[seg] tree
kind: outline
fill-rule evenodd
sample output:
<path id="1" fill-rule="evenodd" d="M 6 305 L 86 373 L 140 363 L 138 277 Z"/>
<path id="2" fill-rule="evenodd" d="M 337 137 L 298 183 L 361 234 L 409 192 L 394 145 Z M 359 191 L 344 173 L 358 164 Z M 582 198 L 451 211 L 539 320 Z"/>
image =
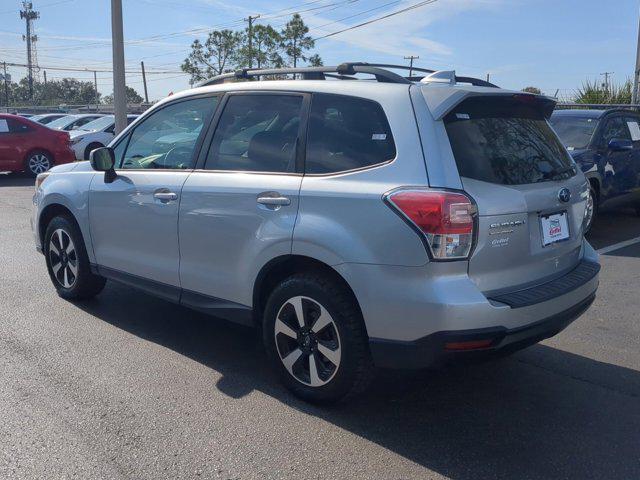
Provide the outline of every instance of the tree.
<path id="1" fill-rule="evenodd" d="M 322 58 L 317 54 L 315 54 L 310 57 L 309 57 L 308 61 L 310 65 L 316 67 L 325 65 L 324 64 Z"/>
<path id="2" fill-rule="evenodd" d="M 601 84 L 596 80 L 592 81 L 586 80 L 581 87 L 576 90 L 573 100 L 575 103 L 594 104 L 630 104 L 632 99 L 632 82 L 628 78 L 623 85 L 617 85 L 613 83 Z"/>
<path id="3" fill-rule="evenodd" d="M 542 94 L 542 91 L 538 88 L 533 86 L 529 86 L 521 90 L 524 92 L 531 93 L 533 94 L 540 95 Z"/>
<path id="4" fill-rule="evenodd" d="M 100 101 L 100 93 L 96 95 L 96 91 L 93 82 L 67 78 L 49 81 L 46 85 L 42 82 L 33 82 L 33 88 L 34 94 L 32 99 L 29 94 L 28 80 L 24 78 L 17 83 L 11 82 L 8 85 L 10 105 L 31 105 L 50 106 L 63 104 L 74 105 L 83 105 L 94 104 L 96 100 Z M 2 86 L 0 101 L 2 105 L 5 103 L 4 94 L 4 87 Z"/>
<path id="5" fill-rule="evenodd" d="M 279 32 L 269 25 L 260 25 L 253 25 L 252 32 L 252 47 L 250 52 L 249 47 L 249 32 L 247 28 L 242 37 L 242 45 L 238 60 L 238 67 L 248 67 L 253 66 L 259 68 L 278 68 L 284 65 L 284 61 L 280 53 L 280 46 L 282 42 L 282 38 Z"/>
<path id="6" fill-rule="evenodd" d="M 225 30 L 210 32 L 204 46 L 197 38 L 192 44 L 190 53 L 181 66 L 182 71 L 190 74 L 192 83 L 202 81 L 212 77 L 232 70 L 237 63 L 240 55 L 240 47 L 242 40 L 242 35 L 238 32 L 234 32 L 225 28 Z"/>
<path id="7" fill-rule="evenodd" d="M 314 41 L 308 34 L 309 29 L 304 23 L 301 16 L 296 12 L 281 32 L 282 40 L 282 45 L 285 53 L 292 63 L 293 67 L 297 66 L 298 60 L 307 61 L 305 53 L 316 45 Z"/>
<path id="8" fill-rule="evenodd" d="M 139 93 L 134 89 L 132 87 L 126 86 L 126 100 L 127 104 L 138 104 L 143 102 L 143 99 Z M 113 105 L 113 94 L 103 97 L 103 104 Z"/>
<path id="9" fill-rule="evenodd" d="M 309 50 L 314 47 L 314 41 L 308 34 L 309 30 L 299 14 L 294 14 L 283 30 L 279 32 L 269 25 L 257 24 L 252 27 L 250 39 L 248 28 L 241 32 L 228 30 L 214 31 L 210 33 L 204 43 L 197 39 L 192 43 L 189 55 L 183 62 L 180 69 L 191 75 L 191 84 L 205 80 L 224 73 L 252 66 L 259 68 L 281 68 L 291 64 L 296 67 L 300 61 L 308 61 L 311 65 L 318 66 L 322 65 L 322 58 L 316 54 L 309 57 Z M 269 76 L 275 79 L 281 76 Z"/>

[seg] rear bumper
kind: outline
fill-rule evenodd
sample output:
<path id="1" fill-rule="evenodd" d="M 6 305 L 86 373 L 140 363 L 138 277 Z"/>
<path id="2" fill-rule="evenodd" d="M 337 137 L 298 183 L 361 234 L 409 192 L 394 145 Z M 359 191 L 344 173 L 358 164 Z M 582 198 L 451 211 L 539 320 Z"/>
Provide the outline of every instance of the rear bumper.
<path id="1" fill-rule="evenodd" d="M 380 367 L 389 368 L 418 369 L 466 360 L 471 360 L 521 349 L 553 336 L 561 331 L 588 309 L 595 299 L 595 292 L 580 303 L 564 311 L 534 323 L 517 328 L 491 327 L 479 329 L 454 331 L 441 331 L 411 342 L 392 341 L 374 338 L 370 339 L 370 349 L 375 364 Z M 491 341 L 490 346 L 472 351 L 455 351 L 447 349 L 449 345 L 477 341 Z"/>
<path id="2" fill-rule="evenodd" d="M 342 264 L 334 267 L 345 279 L 352 288 L 361 308 L 375 362 L 378 366 L 404 368 L 422 368 L 455 358 L 473 357 L 480 348 L 485 353 L 520 348 L 556 334 L 587 309 L 593 300 L 599 284 L 598 255 L 585 240 L 580 255 L 581 261 L 572 271 L 544 283 L 514 291 L 482 292 L 468 275 L 466 262 L 431 262 L 421 267 L 414 267 Z M 453 351 L 454 346 L 445 344 L 484 340 L 473 353 Z"/>

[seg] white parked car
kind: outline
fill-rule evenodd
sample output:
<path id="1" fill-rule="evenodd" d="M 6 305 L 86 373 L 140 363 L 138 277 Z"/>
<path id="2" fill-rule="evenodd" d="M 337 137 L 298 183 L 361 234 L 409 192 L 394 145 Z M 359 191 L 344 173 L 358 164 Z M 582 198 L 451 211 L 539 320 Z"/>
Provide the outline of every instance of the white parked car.
<path id="1" fill-rule="evenodd" d="M 70 132 L 71 146 L 75 153 L 77 160 L 87 160 L 91 151 L 97 148 L 103 147 L 109 144 L 114 137 L 115 123 L 115 119 L 113 115 L 106 115 L 82 126 Z M 127 123 L 130 124 L 139 115 L 127 115 Z"/>
<path id="2" fill-rule="evenodd" d="M 47 113 L 45 114 L 41 114 L 30 117 L 30 120 L 37 122 L 41 124 L 46 125 L 54 121 L 69 115 L 65 113 Z"/>
<path id="3" fill-rule="evenodd" d="M 79 128 L 86 124 L 104 116 L 105 115 L 96 113 L 94 114 L 73 114 L 62 117 L 47 124 L 47 127 L 57 130 L 67 131 L 71 131 Z"/>

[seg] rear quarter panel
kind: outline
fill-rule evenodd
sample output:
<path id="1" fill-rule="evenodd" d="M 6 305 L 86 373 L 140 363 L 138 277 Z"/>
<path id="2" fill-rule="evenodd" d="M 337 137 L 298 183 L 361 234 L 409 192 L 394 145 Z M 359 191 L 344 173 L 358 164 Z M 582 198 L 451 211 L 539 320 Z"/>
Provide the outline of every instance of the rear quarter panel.
<path id="1" fill-rule="evenodd" d="M 353 262 L 362 263 L 417 266 L 429 262 L 426 250 L 419 237 L 402 219 L 383 202 L 383 194 L 400 186 L 427 186 L 428 182 L 422 150 L 408 88 L 389 91 L 379 97 L 366 97 L 379 103 L 386 113 L 396 146 L 396 156 L 391 162 L 367 169 L 330 175 L 307 175 L 303 178 L 300 196 L 299 213 L 294 231 L 292 253 L 312 257 L 331 265 Z"/>

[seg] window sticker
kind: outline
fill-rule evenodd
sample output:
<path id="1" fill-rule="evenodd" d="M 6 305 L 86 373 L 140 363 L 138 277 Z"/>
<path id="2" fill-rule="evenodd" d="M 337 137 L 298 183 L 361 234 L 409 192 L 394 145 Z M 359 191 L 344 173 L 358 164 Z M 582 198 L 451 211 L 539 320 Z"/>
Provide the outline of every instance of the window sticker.
<path id="1" fill-rule="evenodd" d="M 8 133 L 9 131 L 9 129 L 8 124 L 6 119 L 0 119 L 0 133 Z"/>
<path id="2" fill-rule="evenodd" d="M 384 134 L 373 134 L 372 136 L 372 140 L 382 141 L 386 140 L 387 136 L 387 135 L 383 133 Z"/>
<path id="3" fill-rule="evenodd" d="M 456 117 L 459 119 L 465 120 L 469 120 L 470 119 L 470 115 L 465 113 L 456 113 Z"/>
<path id="4" fill-rule="evenodd" d="M 627 124 L 631 135 L 632 141 L 640 141 L 640 127 L 637 121 L 628 121 Z"/>

